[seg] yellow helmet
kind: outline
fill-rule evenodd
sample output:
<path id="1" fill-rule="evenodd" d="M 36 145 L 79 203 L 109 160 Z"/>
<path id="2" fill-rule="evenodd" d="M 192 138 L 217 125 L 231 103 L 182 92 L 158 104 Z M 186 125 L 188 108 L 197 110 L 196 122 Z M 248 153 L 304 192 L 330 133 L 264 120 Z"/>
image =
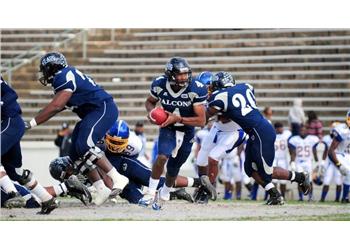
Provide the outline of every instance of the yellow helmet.
<path id="1" fill-rule="evenodd" d="M 129 133 L 130 133 L 128 124 L 124 121 L 122 120 L 118 120 L 120 121 L 116 121 L 106 134 L 105 139 L 105 143 L 108 150 L 114 153 L 121 153 L 127 148 L 128 144 Z"/>

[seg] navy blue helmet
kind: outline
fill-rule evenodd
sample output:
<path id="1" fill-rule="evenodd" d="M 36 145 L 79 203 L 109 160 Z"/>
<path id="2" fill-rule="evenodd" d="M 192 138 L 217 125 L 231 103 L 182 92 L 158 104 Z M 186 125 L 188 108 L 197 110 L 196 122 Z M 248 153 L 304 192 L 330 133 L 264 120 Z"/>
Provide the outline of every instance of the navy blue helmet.
<path id="1" fill-rule="evenodd" d="M 192 72 L 191 68 L 188 63 L 184 58 L 178 57 L 174 57 L 169 60 L 166 65 L 165 70 L 165 74 L 170 82 L 181 87 L 183 87 L 192 82 Z M 188 78 L 186 80 L 182 81 L 177 80 L 176 77 L 179 74 L 183 74 L 181 73 L 186 73 L 188 74 Z"/>
<path id="2" fill-rule="evenodd" d="M 49 171 L 52 177 L 57 180 L 60 181 L 64 181 L 62 180 L 66 179 L 66 173 L 69 167 L 71 167 L 71 170 L 73 170 L 73 163 L 68 155 L 64 157 L 59 157 L 51 161 L 49 167 Z"/>
<path id="3" fill-rule="evenodd" d="M 221 89 L 230 87 L 235 86 L 235 80 L 233 76 L 229 73 L 228 72 L 220 71 L 214 75 L 213 81 L 211 85 L 211 90 L 214 91 Z"/>
<path id="4" fill-rule="evenodd" d="M 40 60 L 40 66 L 39 71 L 40 71 L 42 75 L 39 79 L 39 80 L 43 85 L 52 84 L 54 75 L 59 71 L 64 68 L 68 66 L 67 61 L 64 55 L 58 52 L 52 52 L 45 54 Z"/>

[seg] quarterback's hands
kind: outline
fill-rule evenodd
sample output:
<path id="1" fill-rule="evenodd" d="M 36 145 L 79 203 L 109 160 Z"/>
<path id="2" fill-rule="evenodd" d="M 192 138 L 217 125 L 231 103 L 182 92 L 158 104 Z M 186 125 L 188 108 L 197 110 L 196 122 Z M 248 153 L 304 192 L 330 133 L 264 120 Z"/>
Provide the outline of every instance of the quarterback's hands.
<path id="1" fill-rule="evenodd" d="M 151 118 L 150 113 L 148 113 L 147 117 L 150 122 L 155 125 L 157 125 L 154 119 Z"/>
<path id="2" fill-rule="evenodd" d="M 177 116 L 177 115 L 167 111 L 165 111 L 168 115 L 168 117 L 166 121 L 162 124 L 161 125 L 160 127 L 166 127 L 172 124 L 174 124 L 178 122 L 181 122 L 182 118 L 179 116 Z"/>

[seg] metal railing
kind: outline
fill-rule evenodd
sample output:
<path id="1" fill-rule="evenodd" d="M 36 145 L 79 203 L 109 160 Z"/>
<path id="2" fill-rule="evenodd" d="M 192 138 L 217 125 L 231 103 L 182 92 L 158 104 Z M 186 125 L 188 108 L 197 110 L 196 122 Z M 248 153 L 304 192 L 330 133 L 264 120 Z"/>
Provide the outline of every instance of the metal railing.
<path id="1" fill-rule="evenodd" d="M 11 59 L 11 60 L 0 65 L 2 74 L 7 75 L 8 81 L 11 85 L 12 77 L 12 72 L 16 70 L 26 64 L 30 63 L 45 54 L 47 46 L 42 45 L 38 45 L 15 57 Z M 87 57 L 87 42 L 88 38 L 87 34 L 88 30 L 84 29 L 76 33 L 71 33 L 74 29 L 69 29 L 57 35 L 52 42 L 52 48 L 58 48 L 62 46 L 66 49 L 70 42 L 76 39 L 80 39 L 82 43 L 82 49 L 83 47 L 82 54 L 83 58 L 86 59 Z M 3 66 L 6 66 L 5 70 L 2 69 Z M 66 39 L 60 40 L 65 37 Z M 71 34 L 67 36 L 66 34 Z M 1 63 L 1 57 L 0 60 Z"/>

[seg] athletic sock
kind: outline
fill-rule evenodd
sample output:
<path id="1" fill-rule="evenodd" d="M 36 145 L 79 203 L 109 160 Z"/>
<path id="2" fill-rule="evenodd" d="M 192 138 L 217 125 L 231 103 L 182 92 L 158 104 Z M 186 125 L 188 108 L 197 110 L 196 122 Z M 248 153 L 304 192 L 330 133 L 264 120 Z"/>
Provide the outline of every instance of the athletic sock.
<path id="1" fill-rule="evenodd" d="M 342 198 L 343 200 L 348 199 L 349 189 L 350 189 L 350 185 L 344 184 L 343 185 L 343 194 Z"/>
<path id="2" fill-rule="evenodd" d="M 322 199 L 324 201 L 326 198 L 328 191 L 322 191 L 321 197 L 321 201 Z"/>
<path id="3" fill-rule="evenodd" d="M 299 200 L 302 201 L 303 201 L 303 192 L 300 191 L 298 192 L 299 196 Z"/>
<path id="4" fill-rule="evenodd" d="M 148 191 L 151 195 L 155 195 L 159 182 L 159 179 L 154 179 L 151 177 L 150 176 L 149 183 Z"/>
<path id="5" fill-rule="evenodd" d="M 188 177 L 187 176 L 188 185 L 186 186 L 191 187 L 193 187 L 194 183 L 194 178 Z"/>
<path id="6" fill-rule="evenodd" d="M 60 183 L 60 184 L 53 186 L 56 196 L 58 196 L 62 194 L 66 194 L 68 190 L 65 184 L 66 183 Z"/>
<path id="7" fill-rule="evenodd" d="M 257 198 L 259 185 L 260 184 L 254 183 L 252 187 L 251 196 L 251 200 L 257 200 Z"/>
<path id="8" fill-rule="evenodd" d="M 336 190 L 336 196 L 335 200 L 338 201 L 339 201 L 341 194 L 341 189 L 342 188 Z"/>
<path id="9" fill-rule="evenodd" d="M 17 190 L 8 175 L 6 175 L 0 178 L 0 187 L 7 193 L 15 192 L 16 194 Z"/>
<path id="10" fill-rule="evenodd" d="M 41 184 L 37 183 L 37 185 L 30 191 L 34 194 L 43 202 L 45 202 L 53 198 Z"/>

